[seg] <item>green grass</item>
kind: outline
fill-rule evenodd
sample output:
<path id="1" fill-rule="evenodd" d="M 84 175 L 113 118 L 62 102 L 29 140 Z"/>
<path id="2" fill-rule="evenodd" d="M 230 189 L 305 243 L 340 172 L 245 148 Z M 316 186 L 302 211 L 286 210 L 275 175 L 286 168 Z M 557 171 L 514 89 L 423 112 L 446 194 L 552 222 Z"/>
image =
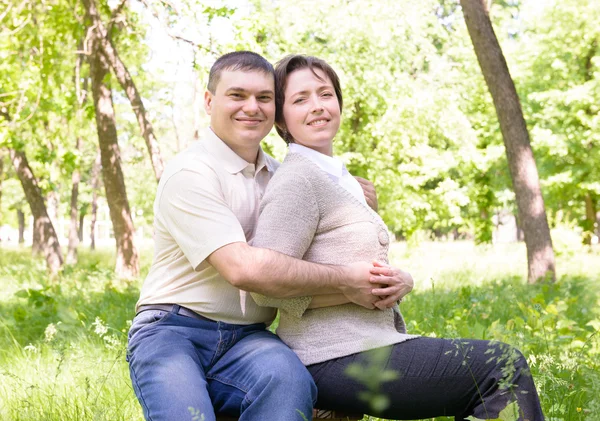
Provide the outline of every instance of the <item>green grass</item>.
<path id="1" fill-rule="evenodd" d="M 600 278 L 600 255 L 598 250 L 562 250 L 558 260 L 559 280 L 555 285 L 527 285 L 523 279 L 525 272 L 525 251 L 522 244 L 477 247 L 468 242 L 424 243 L 416 248 L 409 248 L 404 244 L 394 244 L 390 261 L 412 273 L 416 282 L 415 291 L 403 302 L 403 313 L 412 333 L 441 337 L 465 337 L 500 340 L 517 346 L 529 359 L 548 420 L 583 421 L 600 420 Z M 57 280 L 48 280 L 42 260 L 32 258 L 27 250 L 0 248 L 0 408 L 0 420 L 143 420 L 141 411 L 132 390 L 125 358 L 126 336 L 143 277 L 131 284 L 116 280 L 112 271 L 113 255 L 109 249 L 91 253 L 82 249 L 79 264 L 66 267 Z M 152 251 L 143 252 L 143 273 L 147 272 Z"/>

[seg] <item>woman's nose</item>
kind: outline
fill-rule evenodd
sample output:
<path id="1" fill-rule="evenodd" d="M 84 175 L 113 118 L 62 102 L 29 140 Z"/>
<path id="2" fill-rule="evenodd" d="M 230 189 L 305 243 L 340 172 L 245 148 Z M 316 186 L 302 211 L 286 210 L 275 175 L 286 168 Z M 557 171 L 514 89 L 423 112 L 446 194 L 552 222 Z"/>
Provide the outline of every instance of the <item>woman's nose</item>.
<path id="1" fill-rule="evenodd" d="M 314 97 L 316 98 L 313 98 L 311 106 L 311 112 L 315 113 L 322 112 L 323 110 L 323 106 L 319 98 L 318 97 Z"/>

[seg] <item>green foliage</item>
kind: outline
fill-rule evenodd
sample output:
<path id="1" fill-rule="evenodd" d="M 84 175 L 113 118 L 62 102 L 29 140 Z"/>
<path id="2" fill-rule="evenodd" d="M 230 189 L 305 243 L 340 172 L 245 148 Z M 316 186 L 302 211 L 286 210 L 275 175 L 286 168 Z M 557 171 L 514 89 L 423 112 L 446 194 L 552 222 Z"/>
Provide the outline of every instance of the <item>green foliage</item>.
<path id="1" fill-rule="evenodd" d="M 390 398 L 381 390 L 386 388 L 384 383 L 395 380 L 399 377 L 399 373 L 393 370 L 384 370 L 390 355 L 390 348 L 379 348 L 366 353 L 363 363 L 354 363 L 348 366 L 345 373 L 347 376 L 364 385 L 367 390 L 360 392 L 358 398 L 364 402 L 368 403 L 373 413 L 377 414 L 382 412 L 390 406 Z"/>
<path id="2" fill-rule="evenodd" d="M 216 56 L 235 49 L 253 49 L 275 62 L 288 53 L 309 53 L 326 59 L 339 72 L 345 96 L 342 127 L 335 141 L 335 153 L 344 160 L 351 172 L 374 181 L 379 194 L 380 213 L 391 230 L 400 238 L 455 237 L 467 236 L 481 243 L 490 243 L 495 226 L 492 217 L 500 211 L 516 212 L 502 139 L 492 101 L 483 79 L 456 0 L 400 1 L 395 0 L 350 2 L 338 0 L 316 4 L 311 0 L 288 1 L 254 0 L 242 3 L 183 0 L 173 4 L 152 0 L 137 8 L 127 2 L 119 18 L 112 21 L 111 37 L 143 97 L 166 159 L 191 140 L 189 127 L 198 123 L 189 101 L 177 102 L 175 86 L 187 75 L 171 74 L 175 64 L 158 65 L 149 53 L 165 56 L 160 50 L 173 47 L 154 35 L 160 22 L 172 34 L 198 43 L 191 53 L 180 45 L 169 55 L 173 62 L 191 62 L 197 75 L 204 80 Z M 600 200 L 599 103 L 599 11 L 592 0 L 539 1 L 492 1 L 491 16 L 518 89 L 529 126 L 551 225 L 576 223 L 589 239 L 597 222 L 585 216 L 584 197 L 590 197 L 597 207 Z M 26 150 L 44 193 L 54 192 L 65 205 L 70 195 L 70 173 L 78 167 L 82 170 L 81 202 L 90 201 L 89 174 L 95 154 L 95 127 L 93 107 L 89 99 L 79 114 L 73 79 L 79 41 L 85 36 L 82 5 L 72 0 L 24 1 L 17 7 L 8 0 L 0 0 L 5 15 L 0 36 L 0 91 L 0 144 Z M 124 171 L 131 205 L 137 215 L 136 226 L 151 225 L 154 183 L 147 151 L 131 109 L 114 80 L 108 77 L 114 91 Z M 280 158 L 286 153 L 284 143 L 272 133 L 265 142 L 265 148 Z M 111 21 L 116 3 L 97 1 L 105 24 Z M 2 204 L 3 215 L 21 201 L 18 193 Z M 73 149 L 78 135 L 85 139 L 82 151 Z M 89 75 L 85 64 L 81 76 L 83 82 Z"/>
<path id="3" fill-rule="evenodd" d="M 498 418 L 492 419 L 484 420 L 471 416 L 467 417 L 467 420 L 472 421 L 519 421 L 519 410 L 517 402 L 512 402 L 503 410 L 499 414 Z"/>
<path id="4" fill-rule="evenodd" d="M 526 114 L 531 127 L 532 142 L 535 149 L 547 204 L 553 214 L 564 213 L 568 220 L 578 221 L 584 231 L 593 232 L 595 220 L 586 220 L 584 197 L 589 194 L 596 202 L 600 196 L 600 154 L 598 146 L 600 139 L 600 70 L 600 13 L 595 2 L 587 0 L 582 1 L 568 0 L 554 2 L 540 13 L 532 15 L 530 25 L 523 35 L 523 54 L 517 57 L 522 74 L 518 80 Z"/>
<path id="5" fill-rule="evenodd" d="M 409 332 L 434 337 L 493 339 L 514 345 L 528 358 L 547 418 L 566 421 L 593 421 L 600 408 L 600 334 L 599 254 L 561 255 L 558 262 L 567 274 L 554 285 L 528 285 L 517 274 L 525 272 L 524 250 L 522 244 L 490 248 L 475 248 L 472 243 L 455 242 L 451 243 L 424 243 L 416 248 L 407 249 L 405 244 L 394 244 L 391 259 L 397 266 L 409 268 L 417 282 L 415 290 L 403 301 L 402 308 Z M 0 315 L 0 418 L 8 420 L 44 419 L 49 420 L 142 420 L 142 412 L 132 390 L 125 358 L 126 337 L 139 291 L 136 285 L 123 284 L 114 280 L 112 254 L 102 250 L 92 254 L 81 249 L 79 264 L 67 267 L 57 280 L 49 281 L 42 259 L 34 259 L 24 250 L 2 248 L 0 255 Z M 385 394 L 385 382 L 398 374 L 391 372 L 380 378 L 373 375 L 383 357 L 379 356 L 351 369 L 349 374 L 366 385 L 363 398 L 374 404 L 374 410 L 383 408 L 390 397 Z M 143 273 L 147 272 L 152 253 L 148 250 L 143 255 Z M 203 416 L 198 411 L 191 416 Z M 500 420 L 510 419 L 501 414 Z"/>

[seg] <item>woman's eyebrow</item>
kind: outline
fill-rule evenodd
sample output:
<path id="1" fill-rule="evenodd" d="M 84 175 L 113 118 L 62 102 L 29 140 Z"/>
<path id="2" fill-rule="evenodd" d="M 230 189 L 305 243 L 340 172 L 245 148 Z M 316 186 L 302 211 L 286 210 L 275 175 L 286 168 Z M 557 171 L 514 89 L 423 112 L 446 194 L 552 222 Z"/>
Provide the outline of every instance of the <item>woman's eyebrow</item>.
<path id="1" fill-rule="evenodd" d="M 333 86 L 331 85 L 325 84 L 320 86 L 315 90 L 320 91 L 326 89 L 333 89 Z M 292 96 L 306 94 L 310 93 L 311 90 L 303 90 L 301 91 L 295 92 L 290 95 Z"/>

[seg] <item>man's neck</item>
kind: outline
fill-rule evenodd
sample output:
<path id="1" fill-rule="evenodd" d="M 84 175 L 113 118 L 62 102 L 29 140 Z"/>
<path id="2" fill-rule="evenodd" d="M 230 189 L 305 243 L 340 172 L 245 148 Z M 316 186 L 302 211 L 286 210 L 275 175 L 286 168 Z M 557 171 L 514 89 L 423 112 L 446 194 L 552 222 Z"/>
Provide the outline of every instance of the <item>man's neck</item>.
<path id="1" fill-rule="evenodd" d="M 237 149 L 228 145 L 234 152 L 247 162 L 256 165 L 258 159 L 259 147 L 259 146 L 252 148 L 243 148 L 241 151 L 239 147 Z"/>
<path id="2" fill-rule="evenodd" d="M 234 145 L 229 142 L 221 137 L 210 128 L 211 131 L 224 143 L 234 152 L 243 159 L 247 162 L 256 165 L 258 159 L 258 155 L 260 147 L 260 145 L 244 147 L 240 147 L 239 145 Z"/>

